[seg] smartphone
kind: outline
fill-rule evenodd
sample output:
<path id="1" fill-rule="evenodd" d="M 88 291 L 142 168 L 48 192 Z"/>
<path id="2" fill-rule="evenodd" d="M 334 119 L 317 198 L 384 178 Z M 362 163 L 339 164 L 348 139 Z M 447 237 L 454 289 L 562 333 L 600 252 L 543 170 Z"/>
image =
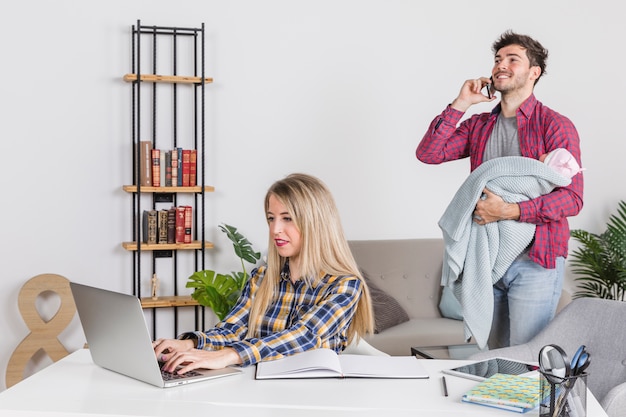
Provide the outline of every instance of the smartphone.
<path id="1" fill-rule="evenodd" d="M 487 91 L 487 95 L 490 100 L 492 97 L 492 91 L 493 81 L 493 77 L 490 77 L 490 79 L 491 83 L 486 85 Z"/>

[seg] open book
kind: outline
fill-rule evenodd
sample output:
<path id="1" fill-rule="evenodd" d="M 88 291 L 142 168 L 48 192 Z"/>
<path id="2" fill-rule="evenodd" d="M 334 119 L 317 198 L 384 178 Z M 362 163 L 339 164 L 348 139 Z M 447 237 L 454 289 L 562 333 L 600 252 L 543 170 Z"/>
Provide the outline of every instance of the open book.
<path id="1" fill-rule="evenodd" d="M 412 356 L 379 356 L 344 354 L 339 355 L 330 349 L 322 348 L 304 352 L 273 361 L 261 362 L 257 364 L 256 379 L 316 378 L 345 378 L 349 377 L 370 378 L 420 378 L 424 379 L 429 377 L 419 360 Z"/>

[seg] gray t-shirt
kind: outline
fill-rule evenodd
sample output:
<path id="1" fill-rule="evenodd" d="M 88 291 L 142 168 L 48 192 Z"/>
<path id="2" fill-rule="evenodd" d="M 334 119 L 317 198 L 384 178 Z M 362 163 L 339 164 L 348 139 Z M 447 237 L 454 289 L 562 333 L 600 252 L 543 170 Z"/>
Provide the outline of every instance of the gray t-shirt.
<path id="1" fill-rule="evenodd" d="M 519 143 L 517 128 L 517 122 L 516 117 L 503 117 L 501 113 L 497 119 L 495 126 L 486 144 L 483 160 L 483 162 L 494 158 L 508 156 L 522 156 Z"/>
<path id="2" fill-rule="evenodd" d="M 495 126 L 487 142 L 484 154 L 483 162 L 499 157 L 510 156 L 522 156 L 519 142 L 516 117 L 504 117 L 500 114 L 497 119 Z M 517 259 L 528 259 L 528 252 L 532 243 L 519 255 Z"/>

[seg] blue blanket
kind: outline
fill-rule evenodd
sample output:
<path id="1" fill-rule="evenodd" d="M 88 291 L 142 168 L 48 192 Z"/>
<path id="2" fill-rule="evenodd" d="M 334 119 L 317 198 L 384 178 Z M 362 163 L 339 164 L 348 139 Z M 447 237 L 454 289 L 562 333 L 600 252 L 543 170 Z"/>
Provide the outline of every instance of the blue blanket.
<path id="1" fill-rule="evenodd" d="M 493 315 L 493 286 L 504 274 L 511 264 L 528 246 L 534 237 L 535 225 L 516 221 L 508 220 L 479 225 L 473 222 L 473 213 L 477 201 L 482 195 L 485 187 L 501 197 L 507 202 L 515 203 L 535 198 L 550 192 L 555 188 L 569 185 L 572 180 L 561 175 L 541 162 L 530 158 L 514 156 L 492 159 L 484 163 L 471 173 L 459 189 L 439 221 L 439 225 L 442 230 L 445 244 L 442 279 L 442 285 L 450 287 L 461 305 L 466 338 L 474 337 L 480 349 L 486 346 L 491 327 Z"/>

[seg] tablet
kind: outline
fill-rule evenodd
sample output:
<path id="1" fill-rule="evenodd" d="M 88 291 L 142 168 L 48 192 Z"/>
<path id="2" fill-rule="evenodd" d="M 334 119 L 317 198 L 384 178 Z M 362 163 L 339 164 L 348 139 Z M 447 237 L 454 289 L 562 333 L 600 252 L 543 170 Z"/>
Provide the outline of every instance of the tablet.
<path id="1" fill-rule="evenodd" d="M 443 373 L 459 376 L 479 381 L 482 381 L 497 373 L 505 374 L 520 375 L 529 374 L 539 370 L 538 366 L 514 360 L 502 358 L 493 358 L 449 369 L 442 370 Z"/>

